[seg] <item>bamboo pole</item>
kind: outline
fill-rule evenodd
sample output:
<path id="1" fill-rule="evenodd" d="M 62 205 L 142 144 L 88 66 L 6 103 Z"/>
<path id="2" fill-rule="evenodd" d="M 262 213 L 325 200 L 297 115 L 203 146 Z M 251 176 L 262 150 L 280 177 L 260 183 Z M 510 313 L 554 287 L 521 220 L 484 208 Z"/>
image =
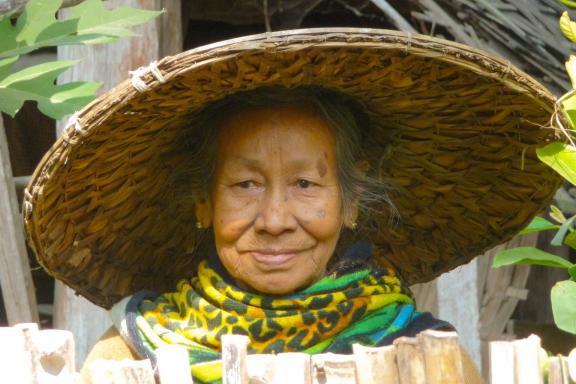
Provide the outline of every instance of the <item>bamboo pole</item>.
<path id="1" fill-rule="evenodd" d="M 427 384 L 461 384 L 465 383 L 461 353 L 461 349 L 457 333 L 455 332 L 443 332 L 431 330 L 427 330 L 418 334 L 417 338 L 421 344 L 424 357 Z"/>
<path id="2" fill-rule="evenodd" d="M 124 360 L 120 361 L 98 360 L 92 363 L 90 367 L 90 379 L 92 384 L 155 384 L 154 374 L 149 360 Z"/>
<path id="3" fill-rule="evenodd" d="M 252 355 L 248 355 L 246 360 L 247 370 L 249 378 L 251 384 L 256 383 L 272 383 L 274 374 L 276 356 L 268 354 L 254 354 Z"/>
<path id="4" fill-rule="evenodd" d="M 10 378 L 11 383 L 34 383 L 32 373 L 32 367 L 31 360 L 27 352 L 26 340 L 22 331 L 16 328 L 10 327 L 0 327 L 0 356 L 0 372 L 3 378 Z"/>
<path id="5" fill-rule="evenodd" d="M 513 341 L 515 360 L 515 370 L 516 384 L 543 384 L 543 377 L 541 368 L 540 353 L 540 338 L 535 335 L 531 335 L 527 338 Z"/>
<path id="6" fill-rule="evenodd" d="M 355 384 L 356 370 L 354 355 L 342 355 L 330 353 L 325 354 L 315 355 L 312 356 L 313 373 L 312 378 L 312 383 L 349 384 Z"/>
<path id="7" fill-rule="evenodd" d="M 222 361 L 223 373 L 222 371 L 223 384 L 249 384 L 247 369 L 246 364 L 247 346 L 250 340 L 247 336 L 241 335 L 223 335 L 221 339 L 222 343 Z"/>
<path id="8" fill-rule="evenodd" d="M 367 347 L 357 344 L 353 344 L 353 352 L 356 362 L 356 380 L 357 384 L 372 384 L 384 381 L 388 384 L 400 384 L 398 369 L 396 362 L 396 348 L 393 346 L 388 346 L 375 348 Z"/>
<path id="9" fill-rule="evenodd" d="M 279 353 L 275 358 L 273 378 L 271 382 L 275 384 L 311 384 L 311 360 L 310 355 L 303 353 Z"/>
<path id="10" fill-rule="evenodd" d="M 568 357 L 568 361 L 569 375 L 572 381 L 576 383 L 576 349 L 573 349 L 570 353 Z"/>
<path id="11" fill-rule="evenodd" d="M 495 341 L 490 343 L 490 383 L 495 384 L 515 384 L 515 366 L 514 347 L 511 342 L 503 341 Z"/>
<path id="12" fill-rule="evenodd" d="M 404 337 L 400 337 L 393 342 L 394 346 L 396 347 L 397 363 L 399 372 L 400 384 L 426 384 L 426 373 L 423 353 L 420 344 L 416 338 Z"/>
<path id="13" fill-rule="evenodd" d="M 193 384 L 190 368 L 188 351 L 186 347 L 178 345 L 166 345 L 159 348 L 155 351 L 157 360 L 157 367 L 160 384 Z"/>

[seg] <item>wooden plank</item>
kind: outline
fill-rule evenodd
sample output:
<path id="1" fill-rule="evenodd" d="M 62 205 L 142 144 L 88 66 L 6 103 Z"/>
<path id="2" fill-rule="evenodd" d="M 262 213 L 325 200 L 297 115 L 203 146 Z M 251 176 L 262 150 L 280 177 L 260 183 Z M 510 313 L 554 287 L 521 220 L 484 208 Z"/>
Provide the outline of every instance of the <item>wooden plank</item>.
<path id="1" fill-rule="evenodd" d="M 16 192 L 9 155 L 7 141 L 3 121 L 0 115 L 0 284 L 9 325 L 30 322 L 38 322 L 37 305 L 33 282 L 30 270 L 21 217 L 19 212 Z"/>
<path id="2" fill-rule="evenodd" d="M 182 39 L 181 22 L 179 16 L 180 0 L 110 0 L 106 2 L 108 8 L 130 7 L 154 10 L 166 8 L 166 12 L 155 21 L 133 28 L 138 37 L 117 40 L 114 44 L 85 46 L 79 45 L 58 47 L 58 60 L 81 60 L 79 64 L 71 68 L 60 77 L 59 82 L 80 81 L 99 81 L 104 83 L 99 92 L 103 93 L 128 77 L 128 72 L 149 64 L 152 61 L 159 59 L 162 54 L 173 54 L 181 50 Z M 76 352 L 76 360 L 79 365 L 99 338 L 111 324 L 106 311 L 77 296 L 69 289 L 57 282 L 55 293 L 54 308 L 55 315 L 54 322 L 55 327 L 72 331 L 77 335 Z M 59 135 L 65 125 L 65 121 L 60 121 L 57 129 Z"/>

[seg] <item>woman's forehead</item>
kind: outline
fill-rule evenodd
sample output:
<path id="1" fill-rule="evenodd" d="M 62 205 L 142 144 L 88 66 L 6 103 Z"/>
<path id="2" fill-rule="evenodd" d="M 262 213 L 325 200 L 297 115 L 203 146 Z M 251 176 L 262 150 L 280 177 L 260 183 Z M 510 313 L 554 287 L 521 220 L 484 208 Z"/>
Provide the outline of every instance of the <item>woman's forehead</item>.
<path id="1" fill-rule="evenodd" d="M 301 151 L 313 149 L 333 149 L 335 142 L 332 130 L 324 118 L 310 109 L 293 106 L 288 107 L 264 108 L 244 111 L 231 116 L 223 123 L 219 133 L 219 146 L 221 150 L 231 151 L 235 152 L 240 149 L 256 152 L 264 150 L 286 150 L 291 149 Z"/>
<path id="2" fill-rule="evenodd" d="M 334 147 L 335 141 L 330 126 L 323 118 L 307 109 L 291 107 L 266 108 L 242 112 L 228 119 L 223 125 L 220 131 L 219 144 L 219 161 L 247 167 L 255 167 L 272 161 L 282 161 L 295 167 L 302 167 L 309 166 L 312 160 L 315 167 L 318 162 L 334 162 Z"/>

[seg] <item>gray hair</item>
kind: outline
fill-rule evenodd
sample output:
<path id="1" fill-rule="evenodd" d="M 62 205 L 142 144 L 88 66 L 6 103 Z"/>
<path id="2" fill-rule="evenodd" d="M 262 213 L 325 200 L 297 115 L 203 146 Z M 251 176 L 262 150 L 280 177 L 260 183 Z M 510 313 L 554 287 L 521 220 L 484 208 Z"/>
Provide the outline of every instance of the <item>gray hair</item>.
<path id="1" fill-rule="evenodd" d="M 337 172 L 341 190 L 343 214 L 349 213 L 348 209 L 354 204 L 358 204 L 359 212 L 358 226 L 368 225 L 374 229 L 375 221 L 369 219 L 375 213 L 384 214 L 393 219 L 397 217 L 396 209 L 388 196 L 388 186 L 378 178 L 377 169 L 369 169 L 367 173 L 358 168 L 358 162 L 372 158 L 363 148 L 370 147 L 367 135 L 370 131 L 371 123 L 362 106 L 354 99 L 339 92 L 316 86 L 303 86 L 291 89 L 283 87 L 262 87 L 254 90 L 235 93 L 213 102 L 192 117 L 188 138 L 188 165 L 178 177 L 184 177 L 177 185 L 187 184 L 188 190 L 187 195 L 197 199 L 208 198 L 216 168 L 218 140 L 222 123 L 239 112 L 254 109 L 304 105 L 310 107 L 330 125 L 334 135 Z"/>

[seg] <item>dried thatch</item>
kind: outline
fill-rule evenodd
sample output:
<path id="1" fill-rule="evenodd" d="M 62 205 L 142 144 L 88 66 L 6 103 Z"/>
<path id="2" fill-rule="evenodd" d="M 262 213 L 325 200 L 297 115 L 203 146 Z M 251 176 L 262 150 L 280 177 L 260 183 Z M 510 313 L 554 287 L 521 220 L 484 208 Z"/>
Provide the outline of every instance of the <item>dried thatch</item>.
<path id="1" fill-rule="evenodd" d="M 302 27 L 327 26 L 314 24 L 315 17 L 324 17 L 328 14 L 345 11 L 349 16 L 340 19 L 335 26 L 358 26 L 358 18 L 362 18 L 369 27 L 390 28 L 442 37 L 477 47 L 506 58 L 545 84 L 556 94 L 564 93 L 570 86 L 563 65 L 573 45 L 563 37 L 558 26 L 559 15 L 567 8 L 555 0 L 525 0 L 520 2 L 513 0 L 250 0 L 196 0 L 184 3 L 190 18 L 217 21 L 234 25 L 243 24 L 264 24 L 270 31 Z"/>

